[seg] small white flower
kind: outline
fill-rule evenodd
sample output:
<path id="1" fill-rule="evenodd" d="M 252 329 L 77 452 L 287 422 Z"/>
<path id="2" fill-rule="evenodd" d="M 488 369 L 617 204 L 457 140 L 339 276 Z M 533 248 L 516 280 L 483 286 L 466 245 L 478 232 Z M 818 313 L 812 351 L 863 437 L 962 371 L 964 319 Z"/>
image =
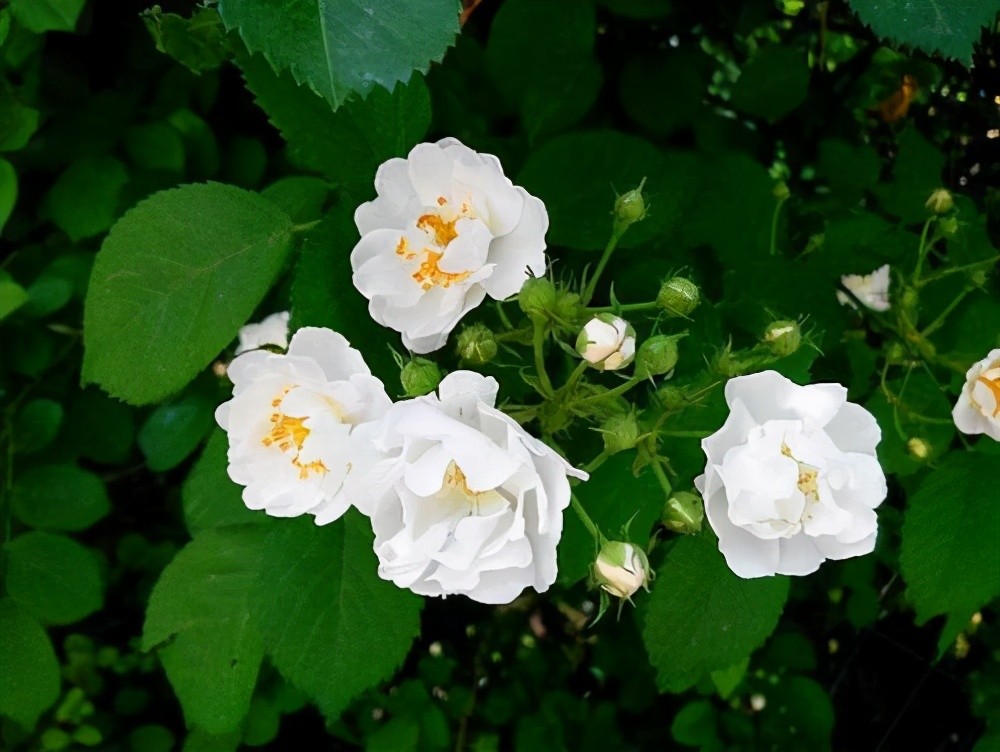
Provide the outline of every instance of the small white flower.
<path id="1" fill-rule="evenodd" d="M 515 421 L 494 407 L 498 386 L 496 380 L 468 371 L 455 371 L 443 379 L 437 393 L 395 404 L 379 424 L 361 429 L 377 452 L 366 468 L 353 474 L 351 495 L 360 510 L 371 517 L 380 576 L 419 594 L 434 596 L 461 594 L 484 603 L 508 603 L 529 586 L 542 593 L 556 580 L 556 548 L 562 532 L 562 513 L 571 500 L 567 474 L 586 479 L 586 474 L 571 467 L 548 446 L 528 435 Z"/>
<path id="2" fill-rule="evenodd" d="M 545 270 L 544 248 L 549 219 L 543 203 L 506 178 L 498 159 L 491 155 L 478 153 L 449 137 L 437 142 L 415 145 L 406 159 L 394 158 L 380 165 L 375 180 L 377 198 L 358 207 L 353 218 L 362 236 L 351 254 L 354 286 L 369 300 L 369 312 L 377 322 L 401 333 L 404 345 L 415 353 L 425 353 L 441 348 L 460 319 L 488 296 L 500 300 L 516 294 L 529 275 L 540 276 Z"/>
<path id="3" fill-rule="evenodd" d="M 239 342 L 235 352 L 237 356 L 249 351 L 270 345 L 285 349 L 288 345 L 289 312 L 285 311 L 269 315 L 259 323 L 248 324 L 241 328 L 238 334 Z"/>
<path id="4" fill-rule="evenodd" d="M 891 307 L 889 298 L 890 278 L 890 266 L 886 264 L 867 275 L 846 275 L 841 277 L 841 283 L 857 297 L 865 307 L 875 311 L 882 312 L 887 311 Z M 842 291 L 837 291 L 837 299 L 843 305 L 848 305 L 853 308 L 857 308 L 855 301 Z"/>
<path id="5" fill-rule="evenodd" d="M 229 477 L 244 487 L 243 499 L 248 508 L 279 517 L 290 517 L 308 513 L 316 515 L 316 524 L 324 524 L 340 517 L 350 505 L 342 487 L 357 453 L 352 434 L 355 426 L 380 418 L 391 404 L 381 382 L 372 376 L 360 353 L 351 347 L 343 336 L 328 329 L 302 328 L 292 338 L 287 354 L 279 355 L 258 349 L 236 357 L 227 371 L 234 384 L 233 398 L 216 409 L 216 420 L 229 435 Z"/>
<path id="6" fill-rule="evenodd" d="M 594 316 L 582 329 L 577 340 L 577 350 L 586 361 L 600 370 L 618 370 L 630 364 L 634 358 L 636 350 L 635 330 L 623 319 L 607 313 Z"/>
<path id="7" fill-rule="evenodd" d="M 593 572 L 594 582 L 611 595 L 623 599 L 629 599 L 641 588 L 647 588 L 650 578 L 650 568 L 645 552 L 629 543 L 611 541 L 604 543 L 594 563 Z"/>
<path id="8" fill-rule="evenodd" d="M 846 401 L 846 389 L 838 384 L 797 385 L 772 370 L 729 380 L 724 391 L 731 413 L 721 429 L 701 442 L 709 464 L 694 483 L 705 499 L 705 511 L 729 567 L 740 577 L 749 578 L 778 574 L 803 575 L 815 571 L 825 559 L 843 559 L 872 552 L 878 531 L 875 511 L 887 494 L 886 480 L 874 452 L 882 434 L 873 416 L 861 406 Z"/>
<path id="9" fill-rule="evenodd" d="M 1000 442 L 1000 348 L 990 351 L 986 358 L 974 364 L 966 373 L 966 381 L 961 394 L 952 411 L 953 420 L 960 431 L 967 434 L 979 434 L 983 433 Z"/>

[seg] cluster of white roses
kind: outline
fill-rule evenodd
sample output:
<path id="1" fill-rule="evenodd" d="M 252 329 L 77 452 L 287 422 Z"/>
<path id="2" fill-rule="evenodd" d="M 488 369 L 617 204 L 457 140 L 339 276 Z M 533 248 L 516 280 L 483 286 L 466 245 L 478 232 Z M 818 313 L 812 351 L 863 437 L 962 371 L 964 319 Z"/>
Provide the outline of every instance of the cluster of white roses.
<path id="1" fill-rule="evenodd" d="M 380 576 L 423 595 L 464 594 L 483 603 L 509 603 L 527 586 L 544 592 L 556 579 L 556 550 L 570 498 L 570 477 L 587 477 L 496 407 L 497 381 L 470 371 L 455 371 L 441 380 L 436 394 L 393 402 L 358 352 L 343 336 L 328 329 L 302 328 L 288 342 L 288 314 L 282 313 L 244 328 L 230 373 L 234 398 L 217 409 L 216 418 L 229 435 L 229 475 L 241 485 L 246 506 L 279 517 L 313 515 L 317 524 L 331 523 L 353 506 L 371 520 Z M 886 480 L 874 452 L 881 433 L 871 413 L 846 400 L 846 389 L 836 384 L 797 385 L 772 371 L 731 379 L 725 391 L 731 414 L 722 429 L 701 443 L 709 462 L 696 484 L 728 565 L 740 577 L 813 573 L 825 559 L 839 559 L 871 552 L 877 533 L 875 509 L 886 496 Z M 449 139 L 415 147 L 406 158 L 387 161 L 376 174 L 377 198 L 358 207 L 354 217 L 361 236 L 351 255 L 355 286 L 368 300 L 373 319 L 397 331 L 410 351 L 423 354 L 441 348 L 460 319 L 489 296 L 499 300 L 517 294 L 527 279 L 544 273 L 548 217 L 544 204 L 507 179 L 497 159 Z M 969 384 L 954 412 L 958 427 L 1000 438 L 1000 349 L 969 371 Z M 636 358 L 636 331 L 617 315 L 597 314 L 582 328 L 577 344 L 579 355 L 598 370 L 621 370 Z M 644 552 L 630 544 L 606 543 L 595 563 L 595 579 L 611 594 L 626 599 L 651 579 Z M 864 304 L 879 310 L 888 305 L 888 266 L 873 275 L 842 280 Z"/>

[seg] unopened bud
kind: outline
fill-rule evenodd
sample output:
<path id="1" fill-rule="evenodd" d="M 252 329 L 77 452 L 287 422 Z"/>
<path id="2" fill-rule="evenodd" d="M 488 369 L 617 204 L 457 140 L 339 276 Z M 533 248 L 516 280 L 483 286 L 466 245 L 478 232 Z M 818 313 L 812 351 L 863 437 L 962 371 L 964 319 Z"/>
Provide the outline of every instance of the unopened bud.
<path id="1" fill-rule="evenodd" d="M 664 526 L 678 533 L 691 534 L 701 531 L 704 514 L 703 502 L 701 497 L 693 493 L 687 492 L 674 492 L 666 503 L 660 520 Z"/>
<path id="2" fill-rule="evenodd" d="M 798 350 L 802 342 L 802 334 L 798 323 L 794 321 L 775 321 L 768 325 L 764 333 L 763 340 L 777 357 L 789 356 Z"/>
<path id="3" fill-rule="evenodd" d="M 951 238 L 955 236 L 959 230 L 959 223 L 957 218 L 953 216 L 939 219 L 938 226 L 943 236 Z"/>
<path id="4" fill-rule="evenodd" d="M 615 231 L 622 232 L 633 224 L 645 218 L 648 208 L 641 193 L 647 178 L 643 178 L 638 187 L 617 197 L 613 210 Z"/>
<path id="5" fill-rule="evenodd" d="M 462 360 L 469 364 L 476 365 L 483 365 L 490 362 L 496 355 L 498 351 L 498 345 L 494 334 L 487 326 L 480 324 L 474 324 L 463 329 L 457 339 L 457 353 Z"/>
<path id="6" fill-rule="evenodd" d="M 779 201 L 786 201 L 790 196 L 790 191 L 787 185 L 784 181 L 780 181 L 772 188 L 772 195 Z"/>
<path id="7" fill-rule="evenodd" d="M 593 566 L 592 573 L 593 582 L 611 595 L 623 599 L 629 599 L 641 588 L 648 589 L 648 584 L 652 577 L 647 557 L 642 549 L 630 543 L 615 541 L 607 541 L 603 545 Z"/>
<path id="8" fill-rule="evenodd" d="M 931 453 L 931 446 L 926 440 L 914 437 L 907 440 L 907 452 L 914 458 L 922 461 L 927 459 Z"/>
<path id="9" fill-rule="evenodd" d="M 557 296 L 555 285 L 546 277 L 534 277 L 525 281 L 518 295 L 518 302 L 521 309 L 532 321 L 543 322 L 548 319 L 555 306 Z"/>
<path id="10" fill-rule="evenodd" d="M 634 413 L 629 412 L 611 416 L 603 422 L 598 430 L 602 435 L 604 446 L 604 451 L 608 454 L 613 454 L 634 448 L 640 436 L 640 429 Z"/>
<path id="11" fill-rule="evenodd" d="M 579 333 L 576 344 L 577 352 L 597 370 L 618 370 L 630 364 L 635 356 L 635 332 L 631 325 L 621 318 L 605 312 L 594 316 Z"/>
<path id="12" fill-rule="evenodd" d="M 700 296 L 698 287 L 688 279 L 681 277 L 673 277 L 663 282 L 657 297 L 656 304 L 670 316 L 687 317 L 699 304 Z"/>
<path id="13" fill-rule="evenodd" d="M 678 353 L 677 342 L 686 335 L 658 335 L 650 338 L 643 342 L 637 353 L 635 372 L 637 377 L 646 378 L 670 373 L 675 367 L 678 361 Z"/>
<path id="14" fill-rule="evenodd" d="M 953 195 L 947 190 L 943 188 L 938 188 L 932 192 L 925 204 L 926 208 L 936 214 L 944 214 L 951 210 L 954 205 Z"/>
<path id="15" fill-rule="evenodd" d="M 442 379 L 442 374 L 438 366 L 434 362 L 424 358 L 416 357 L 404 365 L 400 374 L 400 380 L 406 397 L 416 397 L 425 395 L 435 390 Z"/>
<path id="16" fill-rule="evenodd" d="M 664 385 L 657 390 L 656 397 L 659 403 L 665 410 L 672 411 L 676 411 L 685 407 L 689 401 L 683 390 L 677 387 L 670 385 Z"/>

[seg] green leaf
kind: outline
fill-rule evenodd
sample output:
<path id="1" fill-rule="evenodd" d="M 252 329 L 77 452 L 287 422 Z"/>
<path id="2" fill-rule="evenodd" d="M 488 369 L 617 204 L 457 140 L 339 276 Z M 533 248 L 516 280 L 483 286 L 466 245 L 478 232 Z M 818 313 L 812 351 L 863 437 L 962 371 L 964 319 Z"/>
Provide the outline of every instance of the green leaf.
<path id="1" fill-rule="evenodd" d="M 7 544 L 5 548 L 8 561 L 6 584 L 8 594 L 27 611 L 44 623 L 60 625 L 73 623 L 99 610 L 103 603 L 103 585 L 99 562 L 94 552 L 65 536 L 36 531 L 23 534 Z"/>
<path id="2" fill-rule="evenodd" d="M 406 82 L 414 69 L 426 73 L 430 62 L 441 60 L 458 31 L 458 3 L 453 0 L 425 0 L 417 4 L 403 0 L 385 0 L 375 3 L 359 0 L 292 0 L 279 4 L 258 0 L 221 0 L 218 10 L 228 29 L 237 29 L 251 52 L 264 54 L 276 71 L 289 70 L 298 83 L 307 85 L 329 102 L 330 107 L 337 109 L 353 91 L 366 96 L 378 85 L 392 90 L 398 82 Z"/>
<path id="3" fill-rule="evenodd" d="M 29 615 L 12 600 L 8 598 L 0 600 L 0 715 L 6 716 L 28 729 L 33 728 L 39 716 L 59 699 L 60 673 L 59 664 L 50 641 L 44 629 Z"/>
<path id="4" fill-rule="evenodd" d="M 154 40 L 158 50 L 170 56 L 196 73 L 217 69 L 229 56 L 230 50 L 224 29 L 216 9 L 203 7 L 195 9 L 189 19 L 172 13 L 163 13 L 157 5 L 141 16 Z"/>
<path id="5" fill-rule="evenodd" d="M 668 135 L 685 126 L 689 126 L 702 117 L 709 117 L 704 101 L 707 84 L 707 58 L 700 49 L 670 49 L 636 55 L 625 62 L 619 82 L 619 96 L 626 113 L 639 125 L 657 135 Z M 669 96 L 658 95 L 658 92 L 669 92 Z"/>
<path id="6" fill-rule="evenodd" d="M 711 702 L 704 700 L 687 703 L 675 716 L 671 726 L 671 736 L 680 744 L 702 748 L 718 749 L 720 743 L 717 730 L 717 714 Z"/>
<path id="7" fill-rule="evenodd" d="M 184 170 L 186 157 L 183 140 L 177 129 L 164 121 L 132 126 L 125 134 L 125 148 L 133 164 L 143 169 L 181 174 Z"/>
<path id="8" fill-rule="evenodd" d="M 510 102 L 516 104 L 530 139 L 534 140 L 542 133 L 561 129 L 579 120 L 593 105 L 602 84 L 602 70 L 593 55 L 596 22 L 595 7 L 590 0 L 509 0 L 500 7 L 491 26 L 486 59 L 497 86 Z"/>
<path id="9" fill-rule="evenodd" d="M 996 545 L 1000 537 L 1000 491 L 986 479 L 995 477 L 997 458 L 975 452 L 962 452 L 947 455 L 936 469 L 927 475 L 910 498 L 903 525 L 900 564 L 907 587 L 907 594 L 916 609 L 918 624 L 940 614 L 963 614 L 966 620 L 979 608 L 1000 595 L 1000 548 Z"/>
<path id="10" fill-rule="evenodd" d="M 0 322 L 23 305 L 28 302 L 29 298 L 28 294 L 20 285 L 15 282 L 4 272 L 0 271 Z"/>
<path id="11" fill-rule="evenodd" d="M 305 223 L 319 219 L 334 187 L 324 179 L 307 176 L 288 176 L 278 180 L 261 191 L 262 195 L 284 211 L 295 223 Z"/>
<path id="12" fill-rule="evenodd" d="M 353 286 L 349 255 L 358 237 L 352 214 L 353 206 L 341 203 L 331 211 L 316 228 L 309 233 L 303 243 L 293 278 L 291 300 L 291 325 L 293 330 L 305 326 L 325 326 L 340 332 L 356 346 L 363 346 L 365 359 L 374 374 L 387 384 L 390 392 L 399 382 L 399 369 L 393 359 L 389 344 L 399 342 L 398 335 L 374 322 L 368 312 L 368 302 Z"/>
<path id="13" fill-rule="evenodd" d="M 194 535 L 205 529 L 249 523 L 263 523 L 268 519 L 263 512 L 249 510 L 242 501 L 242 487 L 231 480 L 227 473 L 228 436 L 222 429 L 216 429 L 210 437 L 201 455 L 182 487 L 182 498 L 185 521 L 190 532 Z"/>
<path id="14" fill-rule="evenodd" d="M 33 467 L 17 476 L 12 493 L 14 514 L 25 524 L 44 530 L 66 532 L 85 530 L 109 513 L 110 505 L 104 483 L 99 476 L 71 464 L 52 464 Z"/>
<path id="15" fill-rule="evenodd" d="M 0 84 L 0 152 L 15 151 L 23 148 L 38 128 L 40 114 L 36 109 L 23 105 L 4 87 Z"/>
<path id="16" fill-rule="evenodd" d="M 744 659 L 768 637 L 778 622 L 788 593 L 788 580 L 784 577 L 742 579 L 730 572 L 711 535 L 688 536 L 676 542 L 667 557 L 665 565 L 658 571 L 643 617 L 643 638 L 652 664 L 657 670 L 657 682 L 662 690 L 677 691 L 690 686 L 707 672 L 727 668 Z"/>
<path id="17" fill-rule="evenodd" d="M 206 530 L 185 547 L 164 570 L 151 595 L 142 637 L 142 650 L 157 649 L 171 683 L 181 703 L 188 725 L 213 734 L 223 734 L 238 728 L 247 712 L 263 656 L 261 637 L 251 615 L 254 582 L 262 565 L 260 554 L 264 533 L 263 528 L 243 526 L 221 530 Z"/>
<path id="18" fill-rule="evenodd" d="M 272 527 L 261 552 L 261 573 L 250 605 L 263 633 L 269 657 L 284 677 L 308 694 L 330 720 L 338 717 L 357 693 L 390 676 L 404 659 L 419 628 L 420 598 L 378 577 L 369 520 L 352 511 L 335 524 L 319 527 L 301 517 Z"/>
<path id="19" fill-rule="evenodd" d="M 1 233 L 14 208 L 18 194 L 18 184 L 17 175 L 11 163 L 4 159 L 0 159 L 0 231 Z"/>
<path id="20" fill-rule="evenodd" d="M 230 732 L 225 734 L 211 734 L 201 729 L 196 728 L 191 731 L 185 740 L 183 752 L 235 752 L 240 745 L 241 735 L 239 731 Z"/>
<path id="21" fill-rule="evenodd" d="M 422 76 L 414 76 L 408 84 L 398 84 L 391 91 L 376 89 L 365 99 L 353 97 L 334 113 L 326 103 L 307 88 L 296 84 L 289 74 L 276 75 L 259 55 L 244 56 L 239 59 L 248 87 L 256 96 L 256 101 L 288 143 L 291 159 L 303 169 L 320 172 L 338 184 L 364 195 L 371 193 L 377 167 L 383 162 L 393 157 L 405 156 L 409 149 L 423 138 L 430 124 L 431 114 L 430 95 Z"/>
<path id="22" fill-rule="evenodd" d="M 939 150 L 919 133 L 915 126 L 909 125 L 899 137 L 898 152 L 892 170 L 892 181 L 880 183 L 873 190 L 885 210 L 906 222 L 918 222 L 930 216 L 925 204 L 932 191 L 941 186 L 945 157 Z"/>
<path id="23" fill-rule="evenodd" d="M 15 19 L 28 30 L 35 33 L 44 33 L 48 31 L 62 31 L 71 32 L 75 29 L 77 20 L 87 0 L 11 0 L 10 7 Z"/>
<path id="24" fill-rule="evenodd" d="M 73 240 L 77 241 L 97 235 L 110 228 L 118 214 L 122 191 L 128 180 L 128 175 L 123 164 L 114 158 L 104 156 L 82 157 L 72 163 L 59 178 L 44 199 L 42 210 L 44 215 L 49 218 Z"/>
<path id="25" fill-rule="evenodd" d="M 644 194 L 651 208 L 646 218 L 629 229 L 620 242 L 621 247 L 634 247 L 664 232 L 678 217 L 675 196 L 683 187 L 674 179 L 671 162 L 664 153 L 644 139 L 614 131 L 604 130 L 574 133 L 552 139 L 531 154 L 516 181 L 545 202 L 550 218 L 549 243 L 587 250 L 603 249 L 610 238 L 612 226 L 611 212 L 615 201 L 615 191 L 622 193 L 637 187 L 643 178 L 647 178 Z"/>
<path id="26" fill-rule="evenodd" d="M 187 390 L 183 396 L 159 406 L 150 414 L 138 432 L 137 441 L 150 469 L 155 472 L 161 472 L 177 466 L 195 450 L 214 424 L 214 412 L 216 405 L 215 390 L 196 384 L 195 388 Z"/>
<path id="27" fill-rule="evenodd" d="M 743 70 L 733 89 L 731 101 L 733 107 L 754 116 L 773 122 L 783 119 L 805 101 L 809 83 L 809 71 L 805 53 L 791 46 L 772 44 L 760 48 Z"/>
<path id="28" fill-rule="evenodd" d="M 189 382 L 230 342 L 255 309 L 279 273 L 292 246 L 291 222 L 285 214 L 257 194 L 217 183 L 189 185 L 155 194 L 125 214 L 110 231 L 96 260 L 85 307 L 83 381 L 98 384 L 112 395 L 139 405 L 154 402 L 172 394 Z"/>
<path id="29" fill-rule="evenodd" d="M 849 4 L 866 24 L 879 36 L 932 53 L 939 52 L 943 57 L 956 59 L 969 66 L 972 62 L 973 47 L 979 41 L 983 26 L 991 24 L 1000 8 L 996 0 L 925 0 L 915 3 L 905 0 L 849 0 Z"/>
<path id="30" fill-rule="evenodd" d="M 16 415 L 13 429 L 14 445 L 15 451 L 27 453 L 36 452 L 46 447 L 55 439 L 63 418 L 63 409 L 61 404 L 52 400 L 44 398 L 39 398 L 27 402 Z"/>

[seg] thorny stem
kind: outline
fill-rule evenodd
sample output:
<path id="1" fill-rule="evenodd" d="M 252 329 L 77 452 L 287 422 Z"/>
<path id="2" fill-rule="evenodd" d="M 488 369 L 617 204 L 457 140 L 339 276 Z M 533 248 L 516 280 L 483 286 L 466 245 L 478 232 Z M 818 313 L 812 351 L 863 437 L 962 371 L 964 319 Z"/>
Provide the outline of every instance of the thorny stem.
<path id="1" fill-rule="evenodd" d="M 615 230 L 612 235 L 592 276 L 588 281 L 585 289 L 581 297 L 582 302 L 586 306 L 592 298 L 596 289 L 597 284 L 621 237 L 624 233 L 624 230 Z"/>
<path id="2" fill-rule="evenodd" d="M 588 531 L 599 545 L 603 537 L 597 527 L 575 495 L 571 493 L 571 504 L 575 513 Z"/>
<path id="3" fill-rule="evenodd" d="M 620 385 L 605 392 L 585 398 L 574 403 L 575 407 L 588 404 L 592 404 L 600 401 L 621 395 L 640 383 L 643 379 L 637 376 L 633 376 Z"/>
<path id="4" fill-rule="evenodd" d="M 983 266 L 989 266 L 997 263 L 1000 259 L 1000 255 L 996 255 L 987 259 L 959 266 L 946 268 L 935 272 L 924 279 L 916 283 L 916 286 L 922 287 L 952 274 L 964 272 Z"/>

